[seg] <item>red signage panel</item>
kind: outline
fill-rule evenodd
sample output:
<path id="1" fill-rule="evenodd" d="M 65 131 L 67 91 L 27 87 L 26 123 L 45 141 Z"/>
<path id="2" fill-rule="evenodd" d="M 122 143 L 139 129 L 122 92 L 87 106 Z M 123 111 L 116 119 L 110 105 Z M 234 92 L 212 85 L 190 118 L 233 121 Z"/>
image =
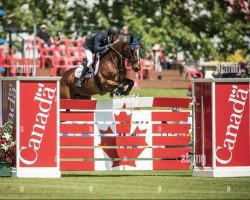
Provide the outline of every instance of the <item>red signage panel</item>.
<path id="1" fill-rule="evenodd" d="M 216 166 L 226 167 L 233 166 L 250 166 L 250 116 L 249 107 L 250 102 L 249 87 L 249 83 L 216 83 Z"/>
<path id="2" fill-rule="evenodd" d="M 20 167 L 56 167 L 57 165 L 56 159 L 57 153 L 57 109 L 57 83 L 55 82 L 44 81 L 41 83 L 29 81 L 21 81 L 20 84 L 20 148 L 19 152 L 20 162 Z"/>

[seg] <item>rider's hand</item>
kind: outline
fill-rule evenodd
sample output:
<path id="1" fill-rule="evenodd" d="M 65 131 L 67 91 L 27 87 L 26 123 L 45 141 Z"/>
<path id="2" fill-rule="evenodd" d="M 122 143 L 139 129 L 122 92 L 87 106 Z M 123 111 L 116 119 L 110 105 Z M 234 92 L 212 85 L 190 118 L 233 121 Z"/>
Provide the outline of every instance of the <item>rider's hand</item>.
<path id="1" fill-rule="evenodd" d="M 119 40 L 120 42 L 119 38 L 113 42 L 113 44 L 117 43 Z"/>
<path id="2" fill-rule="evenodd" d="M 108 49 L 112 47 L 112 46 L 111 42 L 110 44 L 106 45 L 106 49 Z"/>

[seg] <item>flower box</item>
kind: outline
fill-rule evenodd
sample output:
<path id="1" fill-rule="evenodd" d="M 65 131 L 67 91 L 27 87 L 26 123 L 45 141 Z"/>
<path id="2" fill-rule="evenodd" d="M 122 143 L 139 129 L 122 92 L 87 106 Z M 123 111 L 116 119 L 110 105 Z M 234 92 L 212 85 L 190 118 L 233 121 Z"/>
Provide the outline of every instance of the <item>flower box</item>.
<path id="1" fill-rule="evenodd" d="M 11 176 L 11 164 L 10 164 L 6 162 L 0 162 L 0 177 L 7 176 Z"/>
<path id="2" fill-rule="evenodd" d="M 16 166 L 15 165 L 16 153 L 16 149 L 15 134 L 13 134 L 13 123 L 9 121 L 10 122 L 6 122 L 3 126 L 0 126 L 0 177 L 3 176 L 11 176 L 12 174 L 12 167 Z"/>

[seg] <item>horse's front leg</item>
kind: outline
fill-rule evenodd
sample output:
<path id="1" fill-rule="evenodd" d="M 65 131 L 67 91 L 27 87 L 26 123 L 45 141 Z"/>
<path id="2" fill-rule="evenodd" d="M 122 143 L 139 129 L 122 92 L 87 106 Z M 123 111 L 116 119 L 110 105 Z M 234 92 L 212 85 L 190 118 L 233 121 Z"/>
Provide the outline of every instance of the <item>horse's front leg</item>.
<path id="1" fill-rule="evenodd" d="M 125 91 L 124 89 L 124 95 L 129 95 L 130 92 L 134 86 L 134 84 L 135 84 L 133 80 L 128 78 L 125 78 L 125 79 L 127 83 L 125 87 L 124 86 Z"/>
<path id="2" fill-rule="evenodd" d="M 116 96 L 120 96 L 124 94 L 123 93 L 125 89 L 123 84 L 122 82 L 119 86 L 112 91 L 110 93 L 111 98 L 112 97 Z"/>
<path id="3" fill-rule="evenodd" d="M 129 94 L 132 89 L 134 85 L 134 81 L 128 78 L 124 78 L 124 80 L 122 82 L 119 86 L 120 87 L 118 87 L 110 93 L 110 96 L 113 97 L 115 95 L 119 96 L 123 95 L 125 96 L 129 95 Z"/>
<path id="4" fill-rule="evenodd" d="M 134 85 L 134 81 L 133 80 L 128 78 L 124 78 L 123 82 L 122 83 L 124 87 L 123 92 L 122 90 L 121 95 L 129 95 L 130 91 L 131 91 Z"/>

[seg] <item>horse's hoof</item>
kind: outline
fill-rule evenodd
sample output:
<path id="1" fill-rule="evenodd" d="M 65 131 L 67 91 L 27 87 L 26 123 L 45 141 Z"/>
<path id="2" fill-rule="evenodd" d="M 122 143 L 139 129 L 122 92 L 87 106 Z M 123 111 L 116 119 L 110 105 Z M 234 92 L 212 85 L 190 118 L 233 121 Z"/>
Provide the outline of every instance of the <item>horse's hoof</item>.
<path id="1" fill-rule="evenodd" d="M 140 94 L 139 93 L 135 93 L 131 96 L 136 97 L 140 97 Z"/>

